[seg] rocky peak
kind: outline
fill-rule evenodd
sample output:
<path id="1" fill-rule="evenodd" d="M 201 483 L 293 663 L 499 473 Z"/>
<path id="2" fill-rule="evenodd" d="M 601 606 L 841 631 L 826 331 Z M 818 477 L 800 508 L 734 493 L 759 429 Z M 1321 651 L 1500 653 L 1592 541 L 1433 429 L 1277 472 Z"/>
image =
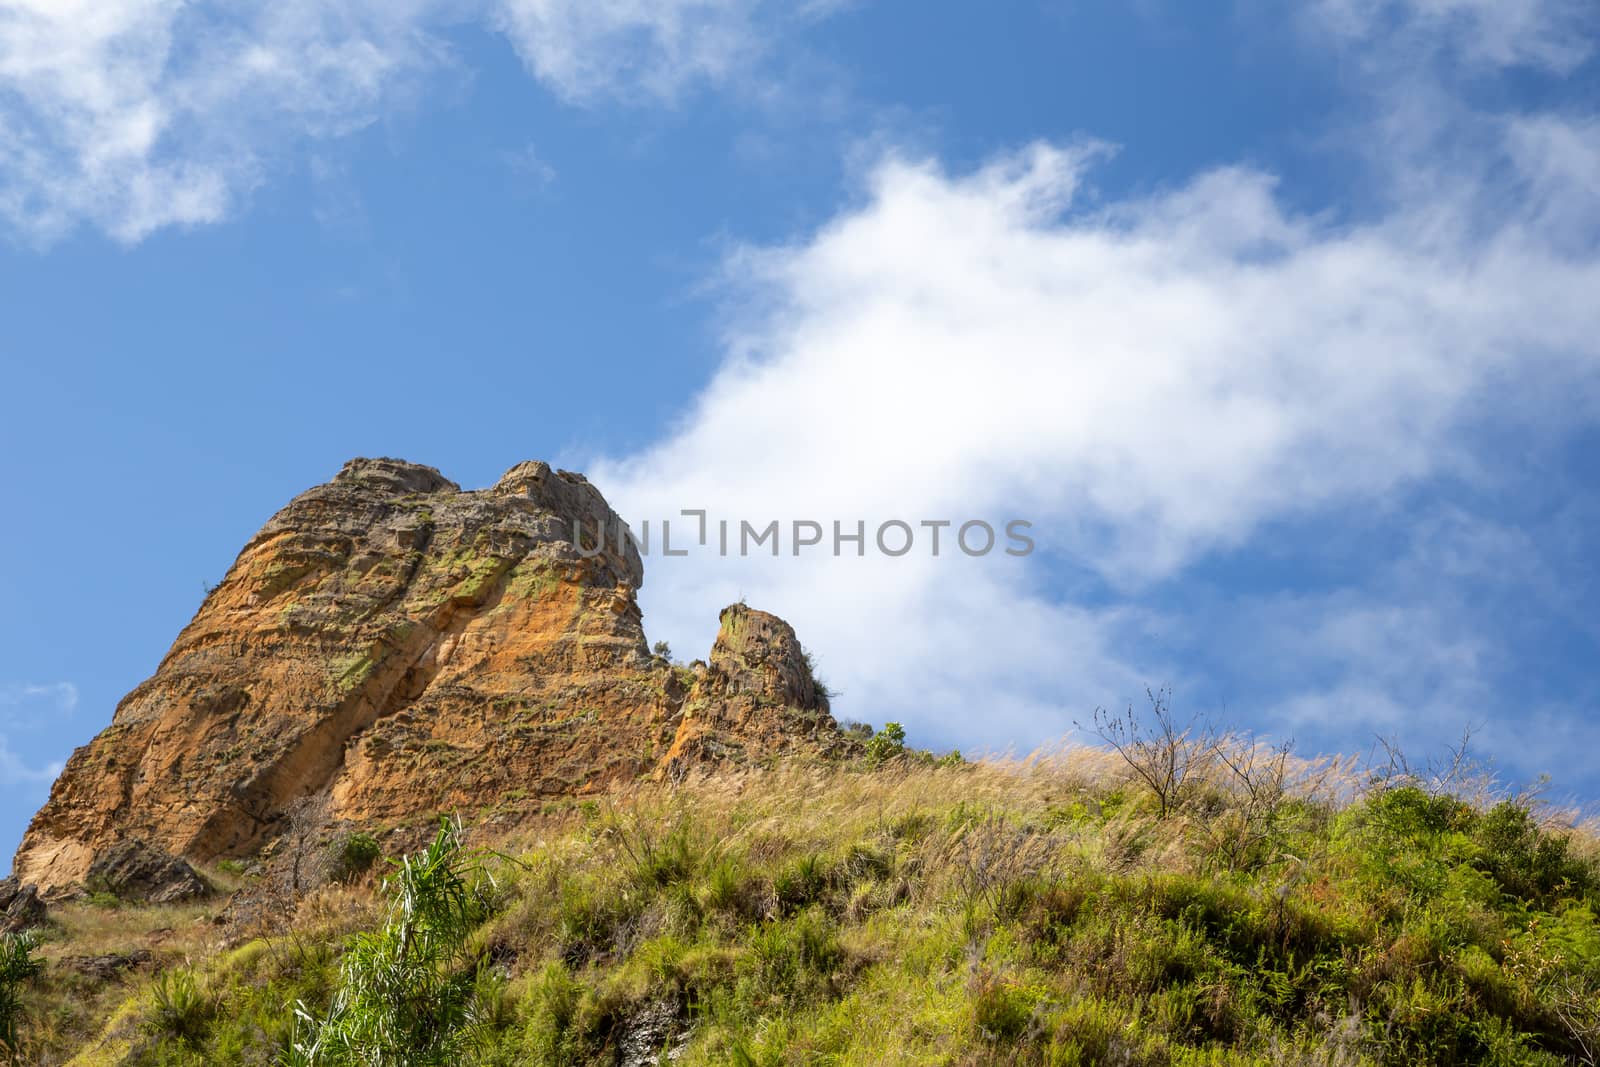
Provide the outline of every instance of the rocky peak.
<path id="1" fill-rule="evenodd" d="M 352 483 L 389 493 L 428 493 L 444 491 L 459 492 L 460 486 L 441 475 L 437 469 L 390 458 L 356 458 L 347 462 L 333 480 L 337 483 Z"/>
<path id="2" fill-rule="evenodd" d="M 148 680 L 123 699 L 106 730 L 72 756 L 24 838 L 14 866 L 22 881 L 52 894 L 68 890 L 122 858 L 113 846 L 135 840 L 152 870 L 256 854 L 283 833 L 290 809 L 317 808 L 328 820 L 376 828 L 428 823 L 442 810 L 507 825 L 539 810 L 544 798 L 590 793 L 701 761 L 827 749 L 840 743 L 791 627 L 740 604 L 728 609 L 708 668 L 695 678 L 650 656 L 635 595 L 643 579 L 643 562 L 600 492 L 581 476 L 538 462 L 517 464 L 490 489 L 465 491 L 434 469 L 391 459 L 355 459 L 330 481 L 297 496 L 253 537 Z"/>
<path id="3" fill-rule="evenodd" d="M 724 609 L 719 617 L 721 624 L 708 665 L 726 675 L 730 689 L 776 702 L 781 705 L 811 710 L 827 710 L 827 697 L 819 691 L 809 659 L 791 626 L 780 618 L 738 602 Z"/>

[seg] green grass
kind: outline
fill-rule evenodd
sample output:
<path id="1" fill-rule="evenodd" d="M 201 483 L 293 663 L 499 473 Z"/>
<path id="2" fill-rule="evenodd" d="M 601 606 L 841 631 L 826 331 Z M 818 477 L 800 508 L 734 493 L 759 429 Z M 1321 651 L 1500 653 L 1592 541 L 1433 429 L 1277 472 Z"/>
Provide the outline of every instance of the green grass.
<path id="1" fill-rule="evenodd" d="M 475 910 L 462 947 L 429 964 L 425 983 L 471 998 L 454 1062 L 510 1065 L 614 1062 L 622 1049 L 674 1052 L 677 1064 L 912 1064 L 1351 1065 L 1592 1063 L 1600 1035 L 1600 890 L 1592 838 L 1517 800 L 1470 802 L 1407 779 L 1375 783 L 1308 771 L 1267 808 L 1247 801 L 1225 778 L 1212 779 L 1185 809 L 1161 819 L 1147 795 L 1101 755 L 1081 751 L 1038 761 L 938 766 L 903 758 L 876 768 L 801 765 L 700 781 L 576 808 L 548 823 L 541 838 L 502 842 L 470 879 Z M 165 986 L 135 982 L 90 1041 L 40 1027 L 27 1062 L 99 1064 L 274 1063 L 291 1037 L 295 1002 L 313 1019 L 327 1018 L 363 959 L 386 959 L 385 898 L 369 888 L 337 886 L 304 902 L 290 933 L 195 959 Z M 25 994 L 23 1033 L 65 995 L 51 974 Z"/>

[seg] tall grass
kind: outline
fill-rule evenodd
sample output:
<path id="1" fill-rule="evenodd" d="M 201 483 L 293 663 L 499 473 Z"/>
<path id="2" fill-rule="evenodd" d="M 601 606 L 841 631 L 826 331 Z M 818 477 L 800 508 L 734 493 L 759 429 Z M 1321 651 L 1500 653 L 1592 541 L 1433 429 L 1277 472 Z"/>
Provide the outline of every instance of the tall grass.
<path id="1" fill-rule="evenodd" d="M 1600 882 L 1592 836 L 1532 798 L 1334 761 L 1304 761 L 1243 738 L 1194 767 L 1166 804 L 1112 752 L 1077 748 L 949 767 L 898 757 L 876 767 L 797 763 L 637 788 L 499 844 L 500 854 L 467 853 L 454 826 L 397 867 L 381 889 L 350 885 L 302 903 L 292 940 L 261 944 L 258 960 L 218 959 L 195 968 L 218 1007 L 184 1049 L 148 1046 L 87 1063 L 239 1062 L 520 1065 L 597 1063 L 810 1064 L 1452 1065 L 1593 1063 L 1600 1036 Z M 376 922 L 340 905 L 374 892 L 383 910 Z M 298 1031 L 283 1025 L 287 989 L 302 1003 Z M 128 1013 L 150 1016 L 148 999 L 133 1000 Z M 370 924 L 350 938 L 338 934 L 352 920 Z"/>

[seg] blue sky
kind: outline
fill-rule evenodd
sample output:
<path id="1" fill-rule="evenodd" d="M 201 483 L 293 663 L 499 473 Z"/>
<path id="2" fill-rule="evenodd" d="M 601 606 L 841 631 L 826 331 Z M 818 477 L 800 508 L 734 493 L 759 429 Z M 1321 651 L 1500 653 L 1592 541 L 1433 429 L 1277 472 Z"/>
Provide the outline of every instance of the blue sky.
<path id="1" fill-rule="evenodd" d="M 61 760 L 108 722 L 117 699 L 146 676 L 246 539 L 276 508 L 356 455 L 402 455 L 478 487 L 528 457 L 586 470 L 630 521 L 699 508 L 736 520 L 1030 519 L 1039 548 L 1031 557 L 649 559 L 645 626 L 684 657 L 705 654 L 720 606 L 740 596 L 791 619 L 836 687 L 840 717 L 901 721 L 925 745 L 1026 750 L 1153 685 L 1172 684 L 1179 704 L 1322 751 L 1364 752 L 1381 733 L 1426 756 L 1470 725 L 1508 778 L 1554 774 L 1557 794 L 1596 799 L 1600 641 L 1595 602 L 1600 430 L 1600 27 L 1592 4 L 1562 0 L 1312 0 L 1303 4 L 760 2 L 729 0 L 292 0 L 270 4 L 163 0 L 0 0 L 0 434 L 8 503 L 0 553 L 0 849 L 9 852 Z"/>

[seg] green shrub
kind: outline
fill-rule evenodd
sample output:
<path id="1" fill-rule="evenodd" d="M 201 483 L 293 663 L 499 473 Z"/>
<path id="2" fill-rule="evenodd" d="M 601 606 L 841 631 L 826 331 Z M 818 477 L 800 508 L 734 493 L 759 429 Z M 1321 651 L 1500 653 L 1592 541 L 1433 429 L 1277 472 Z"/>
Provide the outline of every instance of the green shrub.
<path id="1" fill-rule="evenodd" d="M 836 925 L 820 908 L 811 907 L 787 921 L 772 921 L 754 929 L 747 938 L 748 954 L 741 963 L 748 990 L 763 1008 L 793 1007 L 807 1001 L 825 997 L 831 992 L 830 979 L 844 957 Z"/>
<path id="2" fill-rule="evenodd" d="M 1013 1042 L 1023 1037 L 1031 1028 L 1040 999 L 1037 992 L 1020 987 L 989 972 L 980 972 L 972 981 L 969 993 L 973 1008 L 975 1024 L 988 1040 Z"/>
<path id="3" fill-rule="evenodd" d="M 730 856 L 723 856 L 707 871 L 701 893 L 701 903 L 707 911 L 737 914 L 743 911 L 746 901 L 747 880 L 743 869 L 738 860 Z"/>
<path id="4" fill-rule="evenodd" d="M 1505 892 L 1529 902 L 1545 902 L 1562 893 L 1579 898 L 1594 894 L 1597 885 L 1594 868 L 1571 855 L 1568 836 L 1540 830 L 1527 807 L 1508 800 L 1500 803 L 1477 820 L 1472 835 L 1482 848 L 1481 868 L 1495 878 Z"/>
<path id="5" fill-rule="evenodd" d="M 1404 785 L 1381 790 L 1367 801 L 1366 810 L 1372 824 L 1390 838 L 1407 843 L 1413 843 L 1431 836 L 1462 829 L 1470 825 L 1476 816 L 1470 807 L 1454 796 L 1446 794 L 1432 795 L 1416 785 Z"/>
<path id="6" fill-rule="evenodd" d="M 84 899 L 86 903 L 94 907 L 108 910 L 112 910 L 121 906 L 123 902 L 115 893 L 105 889 L 97 889 L 91 888 Z"/>
<path id="7" fill-rule="evenodd" d="M 871 765 L 879 765 L 902 755 L 906 752 L 906 735 L 903 727 L 898 722 L 889 722 L 867 741 L 865 749 L 866 761 Z"/>
<path id="8" fill-rule="evenodd" d="M 160 973 L 151 989 L 151 1008 L 141 1027 L 149 1035 L 185 1046 L 196 1046 L 203 1040 L 216 1014 L 217 1002 L 201 990 L 192 971 L 185 969 Z"/>
<path id="9" fill-rule="evenodd" d="M 376 838 L 366 832 L 355 832 L 342 837 L 330 845 L 330 879 L 336 882 L 351 882 L 370 870 L 382 856 L 382 848 Z"/>
<path id="10" fill-rule="evenodd" d="M 825 859 L 818 853 L 809 853 L 796 858 L 784 866 L 773 879 L 773 892 L 780 906 L 790 912 L 796 911 L 819 900 L 827 887 L 829 872 Z"/>
<path id="11" fill-rule="evenodd" d="M 555 1066 L 583 1061 L 586 1050 L 579 1014 L 587 991 L 562 962 L 549 963 L 533 980 L 525 1001 L 525 1018 L 517 1063 Z"/>

